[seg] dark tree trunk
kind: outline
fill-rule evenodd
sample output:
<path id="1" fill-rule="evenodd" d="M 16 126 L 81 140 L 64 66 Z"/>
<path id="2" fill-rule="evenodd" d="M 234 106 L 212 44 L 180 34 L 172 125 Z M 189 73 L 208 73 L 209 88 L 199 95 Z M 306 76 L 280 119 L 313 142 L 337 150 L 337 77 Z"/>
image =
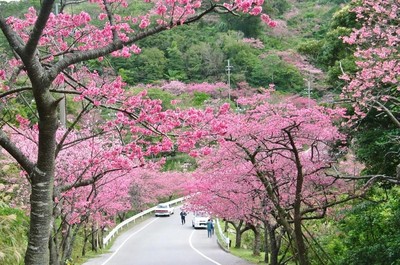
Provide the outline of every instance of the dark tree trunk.
<path id="1" fill-rule="evenodd" d="M 94 226 L 96 225 L 92 225 L 91 229 L 92 241 L 92 250 L 97 252 L 98 250 L 98 244 L 99 246 L 98 237 L 98 229 Z"/>
<path id="2" fill-rule="evenodd" d="M 96 251 L 96 245 L 95 240 L 96 242 L 95 234 L 95 230 L 93 224 L 91 227 L 91 249 L 92 251 Z"/>
<path id="3" fill-rule="evenodd" d="M 71 259 L 72 253 L 73 248 L 77 234 L 81 227 L 81 224 L 76 224 L 78 225 L 73 225 L 69 230 L 69 235 L 64 245 L 63 254 L 62 264 L 66 264 L 66 261 L 70 259 Z"/>
<path id="4" fill-rule="evenodd" d="M 99 228 L 99 234 L 100 232 L 99 239 L 99 248 L 102 249 L 103 249 L 103 240 L 104 232 L 104 228 L 103 226 L 100 230 Z"/>
<path id="5" fill-rule="evenodd" d="M 295 242 L 297 250 L 296 256 L 298 260 L 300 265 L 308 265 L 309 263 L 307 252 L 307 249 L 304 240 L 301 225 L 301 216 L 295 214 L 294 223 L 294 232 L 296 236 L 296 240 Z"/>
<path id="6" fill-rule="evenodd" d="M 269 225 L 267 221 L 264 221 L 264 249 L 265 253 L 264 262 L 267 264 L 271 264 L 269 263 L 270 259 L 271 250 L 270 246 L 269 233 L 268 225 Z"/>
<path id="7" fill-rule="evenodd" d="M 308 265 L 309 263 L 308 257 L 307 250 L 303 236 L 302 227 L 301 228 L 302 222 L 301 208 L 302 198 L 302 194 L 304 178 L 303 168 L 295 142 L 291 133 L 291 129 L 289 128 L 284 130 L 288 136 L 290 143 L 291 147 L 293 148 L 293 152 L 295 160 L 297 173 L 296 176 L 296 183 L 295 198 L 293 208 L 293 219 L 294 227 L 293 234 L 296 251 L 295 256 L 300 265 Z"/>
<path id="8" fill-rule="evenodd" d="M 66 256 L 71 244 L 72 231 L 72 227 L 68 224 L 66 222 L 63 226 L 62 241 L 62 251 L 61 249 L 62 254 L 61 263 L 64 264 L 67 258 Z"/>
<path id="9" fill-rule="evenodd" d="M 51 236 L 50 240 L 49 240 L 50 258 L 50 264 L 53 265 L 59 265 L 59 258 L 58 247 L 58 243 L 57 236 Z"/>
<path id="10" fill-rule="evenodd" d="M 124 211 L 123 213 L 119 213 L 117 214 L 119 223 L 125 220 L 126 213 Z"/>
<path id="11" fill-rule="evenodd" d="M 244 222 L 242 221 L 238 221 L 240 222 L 236 224 L 235 222 L 231 221 L 226 221 L 234 227 L 235 231 L 235 248 L 239 248 L 241 247 L 241 243 L 242 235 L 241 228 Z"/>
<path id="12" fill-rule="evenodd" d="M 235 222 L 231 221 L 226 221 L 229 223 L 234 227 L 235 231 L 235 240 L 236 240 L 235 244 L 235 248 L 241 248 L 242 234 L 251 228 L 247 223 L 245 227 L 244 228 L 243 225 L 244 223 L 243 219 L 236 224 Z M 242 230 L 242 226 L 243 228 Z"/>
<path id="13" fill-rule="evenodd" d="M 87 229 L 85 226 L 84 231 L 84 240 L 82 248 L 82 256 L 85 256 L 86 254 L 86 247 L 88 240 L 89 235 L 87 233 Z"/>
<path id="14" fill-rule="evenodd" d="M 266 228 L 268 234 L 270 249 L 270 265 L 278 265 L 278 261 L 279 247 L 276 238 L 276 231 L 275 227 L 269 224 L 268 224 Z"/>
<path id="15" fill-rule="evenodd" d="M 253 254 L 255 256 L 260 256 L 261 250 L 261 238 L 260 227 L 259 225 L 255 226 L 252 225 L 251 228 L 254 233 L 254 237 Z"/>
<path id="16" fill-rule="evenodd" d="M 49 242 L 53 218 L 52 219 L 53 209 L 53 193 L 56 143 L 55 134 L 57 129 L 58 121 L 56 107 L 56 103 L 50 98 L 43 96 L 41 104 L 38 104 L 39 116 L 39 143 L 37 164 L 30 176 L 32 191 L 31 189 L 30 203 L 31 207 L 29 237 L 27 250 L 25 256 L 25 265 L 50 264 Z"/>

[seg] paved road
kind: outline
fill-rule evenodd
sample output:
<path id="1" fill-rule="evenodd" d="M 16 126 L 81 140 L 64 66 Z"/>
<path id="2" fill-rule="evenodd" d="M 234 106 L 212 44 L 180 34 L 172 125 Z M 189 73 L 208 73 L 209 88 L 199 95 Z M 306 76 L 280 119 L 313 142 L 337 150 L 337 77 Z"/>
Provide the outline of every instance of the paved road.
<path id="1" fill-rule="evenodd" d="M 83 265 L 186 265 L 251 265 L 251 264 L 223 251 L 217 244 L 215 236 L 212 238 L 207 238 L 207 231 L 202 229 L 193 229 L 191 225 L 192 214 L 186 215 L 186 224 L 182 226 L 180 222 L 179 209 L 175 209 L 175 214 L 170 217 L 152 217 L 119 236 L 109 252 L 87 262 Z"/>

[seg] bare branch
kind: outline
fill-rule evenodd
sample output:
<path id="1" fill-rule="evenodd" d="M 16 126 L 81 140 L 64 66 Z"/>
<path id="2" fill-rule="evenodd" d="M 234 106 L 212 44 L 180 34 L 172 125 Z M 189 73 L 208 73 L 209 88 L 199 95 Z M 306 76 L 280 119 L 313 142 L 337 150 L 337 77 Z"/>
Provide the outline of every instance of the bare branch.
<path id="1" fill-rule="evenodd" d="M 5 92 L 0 94 L 0 98 L 3 98 L 13 94 L 17 94 L 21 92 L 32 90 L 32 87 L 21 87 L 21 88 L 10 90 L 9 90 Z"/>
<path id="2" fill-rule="evenodd" d="M 58 154 L 62 148 L 68 136 L 72 131 L 75 126 L 83 115 L 88 111 L 90 105 L 88 103 L 81 111 L 74 121 L 68 128 L 57 145 L 55 155 L 56 158 Z"/>
<path id="3" fill-rule="evenodd" d="M 12 143 L 6 134 L 3 130 L 0 130 L 0 146 L 4 148 L 19 164 L 30 176 L 34 171 L 35 169 L 35 164 L 26 156 L 21 152 L 19 148 Z"/>
<path id="4" fill-rule="evenodd" d="M 378 105 L 379 105 L 379 107 L 383 109 L 385 113 L 389 116 L 390 120 L 392 120 L 397 127 L 400 128 L 400 122 L 388 108 L 378 101 L 374 102 Z"/>

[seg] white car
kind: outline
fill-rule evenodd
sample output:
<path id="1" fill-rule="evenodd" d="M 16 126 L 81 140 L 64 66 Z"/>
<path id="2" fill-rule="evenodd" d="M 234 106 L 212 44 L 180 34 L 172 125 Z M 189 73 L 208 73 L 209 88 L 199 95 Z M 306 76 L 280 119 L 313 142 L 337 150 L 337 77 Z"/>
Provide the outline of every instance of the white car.
<path id="1" fill-rule="evenodd" d="M 192 221 L 192 227 L 196 229 L 199 228 L 207 228 L 207 223 L 210 218 L 210 216 L 208 213 L 204 212 L 195 212 Z"/>
<path id="2" fill-rule="evenodd" d="M 155 216 L 169 216 L 173 214 L 174 214 L 174 207 L 167 203 L 162 203 L 158 205 L 157 204 L 155 211 Z"/>

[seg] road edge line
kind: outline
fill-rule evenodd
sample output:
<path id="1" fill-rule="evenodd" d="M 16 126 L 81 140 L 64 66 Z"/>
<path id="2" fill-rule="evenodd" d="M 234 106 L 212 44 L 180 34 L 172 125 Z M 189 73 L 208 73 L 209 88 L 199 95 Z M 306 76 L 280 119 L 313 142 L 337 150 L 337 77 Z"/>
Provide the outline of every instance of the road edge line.
<path id="1" fill-rule="evenodd" d="M 158 220 L 158 218 L 156 218 L 153 220 L 137 231 L 136 231 L 130 235 L 127 239 L 122 242 L 122 243 L 108 259 L 102 263 L 100 264 L 103 265 L 104 265 L 111 260 L 124 245 L 130 238 L 140 232 L 146 228 L 154 222 Z"/>
<path id="2" fill-rule="evenodd" d="M 192 232 L 189 238 L 189 244 L 192 249 L 200 255 L 206 259 L 217 265 L 223 265 L 214 260 L 210 258 L 201 252 L 193 246 L 192 241 L 192 237 L 195 231 L 192 231 Z"/>

